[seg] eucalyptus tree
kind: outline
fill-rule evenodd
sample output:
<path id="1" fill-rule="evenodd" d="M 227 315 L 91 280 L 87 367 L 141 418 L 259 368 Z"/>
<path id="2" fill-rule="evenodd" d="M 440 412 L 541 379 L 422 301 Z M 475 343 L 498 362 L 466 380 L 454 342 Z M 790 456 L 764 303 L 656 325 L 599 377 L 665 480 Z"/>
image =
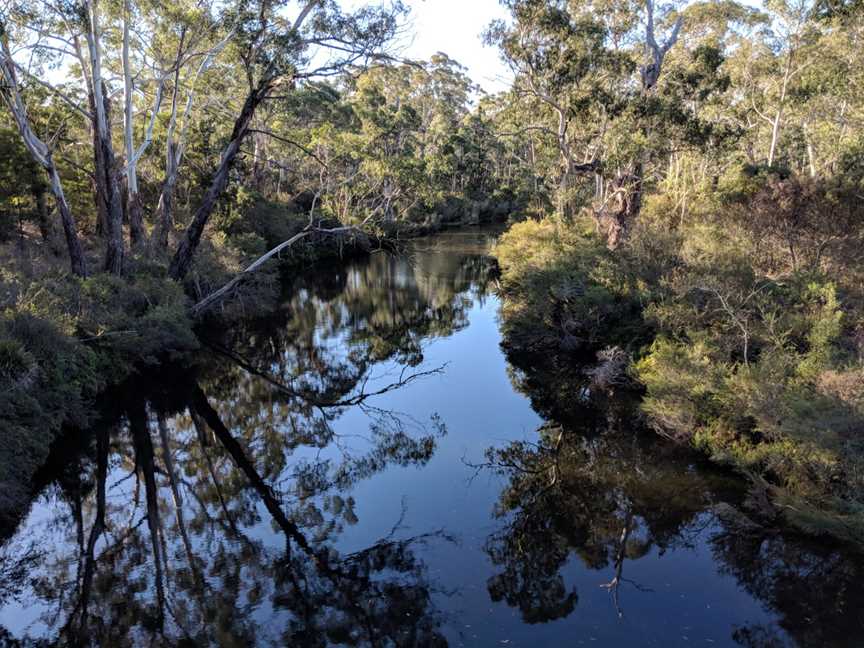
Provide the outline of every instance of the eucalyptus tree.
<path id="1" fill-rule="evenodd" d="M 404 7 L 398 1 L 387 7 L 365 7 L 352 14 L 343 13 L 333 0 L 310 0 L 300 5 L 299 11 L 291 20 L 284 12 L 292 3 L 257 0 L 240 3 L 231 9 L 225 17 L 234 25 L 233 48 L 246 82 L 245 100 L 234 120 L 233 128 L 201 203 L 194 214 L 171 261 L 168 273 L 176 280 L 182 279 L 188 272 L 205 226 L 228 182 L 230 170 L 236 161 L 242 142 L 249 133 L 257 110 L 277 90 L 291 91 L 292 86 L 310 79 L 336 75 L 352 66 L 363 65 L 378 57 L 387 43 L 395 33 Z"/>
<path id="2" fill-rule="evenodd" d="M 809 0 L 775 0 L 765 4 L 771 19 L 770 27 L 763 32 L 763 38 L 753 43 L 754 48 L 745 73 L 752 109 L 758 119 L 766 122 L 770 130 L 765 159 L 769 166 L 774 165 L 777 156 L 781 135 L 790 101 L 803 73 L 814 63 L 815 45 L 819 35 L 816 19 L 816 5 Z"/>
<path id="3" fill-rule="evenodd" d="M 665 38 L 657 37 L 658 23 L 653 0 L 647 0 L 643 38 L 638 18 L 639 8 L 628 2 L 610 3 L 600 15 L 595 4 L 587 2 L 539 2 L 535 0 L 511 0 L 505 3 L 513 14 L 514 23 L 494 22 L 487 34 L 487 41 L 497 44 L 517 78 L 512 91 L 516 98 L 549 114 L 545 122 L 527 124 L 524 129 L 544 132 L 554 139 L 561 157 L 558 193 L 559 213 L 567 220 L 573 215 L 577 177 L 594 177 L 593 215 L 612 248 L 616 247 L 640 210 L 646 148 L 651 144 L 650 120 L 640 119 L 644 106 L 655 95 L 667 55 L 678 39 L 682 26 L 682 16 L 678 16 L 668 29 Z M 618 152 L 613 145 L 616 124 L 620 125 L 628 120 L 627 130 L 634 141 Z M 638 70 L 638 86 L 632 76 Z"/>
<path id="4" fill-rule="evenodd" d="M 724 65 L 727 56 L 739 46 L 731 35 L 760 22 L 760 13 L 732 2 L 710 5 L 699 2 L 679 9 L 658 10 L 653 2 L 612 1 L 601 4 L 578 1 L 507 0 L 513 21 L 493 23 L 485 37 L 497 46 L 516 77 L 510 94 L 522 117 L 507 129 L 508 136 L 527 138 L 533 147 L 554 148 L 560 163 L 551 175 L 557 180 L 558 213 L 568 221 L 582 205 L 611 249 L 624 241 L 642 209 L 643 195 L 662 175 L 670 155 L 683 150 L 710 151 L 721 145 L 728 147 L 738 129 L 722 115 L 720 98 L 733 104 L 735 97 L 726 95 L 731 83 Z M 532 150 L 531 160 L 541 160 L 548 155 Z"/>
<path id="5" fill-rule="evenodd" d="M 329 85 L 309 85 L 289 101 L 280 100 L 273 122 L 264 134 L 272 139 L 272 149 L 280 163 L 280 178 L 285 169 L 302 188 L 317 195 L 316 205 L 322 212 L 345 222 L 365 220 L 374 216 L 392 222 L 430 215 L 450 203 L 469 198 L 464 190 L 472 183 L 462 163 L 477 151 L 466 129 L 476 115 L 470 108 L 475 88 L 462 66 L 440 52 L 427 61 L 391 62 L 375 65 L 357 74 L 346 74 Z"/>
<path id="6" fill-rule="evenodd" d="M 572 185 L 575 175 L 596 173 L 601 169 L 602 142 L 609 118 L 619 114 L 624 108 L 620 91 L 636 66 L 629 54 L 616 48 L 609 38 L 609 30 L 601 18 L 592 12 L 589 6 L 560 1 L 512 0 L 505 3 L 513 15 L 512 25 L 499 20 L 492 24 L 486 34 L 487 42 L 498 45 L 503 57 L 516 76 L 511 93 L 524 107 L 527 113 L 536 116 L 521 127 L 523 132 L 538 131 L 553 139 L 560 156 L 558 197 L 559 213 L 567 218 L 573 213 Z"/>
<path id="7" fill-rule="evenodd" d="M 104 269 L 116 274 L 122 273 L 126 250 L 123 238 L 124 215 L 128 210 L 132 242 L 138 244 L 143 240 L 143 226 L 138 195 L 137 164 L 149 145 L 162 100 L 166 72 L 150 56 L 145 34 L 147 22 L 139 19 L 145 3 L 124 2 L 121 7 L 99 0 L 82 0 L 74 2 L 53 2 L 49 0 L 22 0 L 7 4 L 2 18 L 7 47 L 3 58 L 7 68 L 7 93 L 21 95 L 21 83 L 10 75 L 16 72 L 30 84 L 40 84 L 83 117 L 92 137 L 94 192 L 100 227 L 106 242 Z M 67 234 L 76 227 L 63 194 L 63 183 L 50 157 L 57 142 L 40 145 L 33 141 L 31 154 L 47 169 Z M 134 142 L 134 92 L 153 83 L 157 84 L 142 142 Z M 125 163 L 115 149 L 112 97 L 122 89 L 124 99 L 123 149 L 126 154 Z M 10 107 L 25 140 L 33 140 L 33 125 L 21 100 L 11 102 Z M 76 274 L 84 274 L 80 251 L 70 242 L 70 254 Z M 117 66 L 111 55 L 116 46 L 122 53 Z M 124 175 L 129 189 L 128 205 L 124 205 Z M 137 35 L 138 47 L 132 48 L 134 30 Z"/>
<path id="8" fill-rule="evenodd" d="M 167 234 L 171 221 L 173 192 L 185 142 L 185 134 L 193 110 L 196 82 L 211 65 L 231 37 L 230 28 L 219 27 L 219 13 L 214 2 L 192 2 L 188 0 L 167 5 L 123 0 L 119 29 L 120 61 L 110 61 L 118 76 L 122 76 L 124 116 L 123 122 L 126 188 L 126 209 L 132 247 L 140 247 L 145 243 L 144 207 L 141 203 L 137 166 L 154 140 L 154 128 L 160 119 L 165 120 L 161 110 L 166 103 L 169 111 L 165 135 L 165 169 L 153 233 L 154 240 L 167 245 Z M 136 126 L 137 105 L 141 97 L 151 106 L 144 126 Z M 144 132 L 136 142 L 136 129 Z M 182 119 L 182 126 L 178 134 L 178 118 Z M 179 103 L 185 98 L 182 114 Z"/>

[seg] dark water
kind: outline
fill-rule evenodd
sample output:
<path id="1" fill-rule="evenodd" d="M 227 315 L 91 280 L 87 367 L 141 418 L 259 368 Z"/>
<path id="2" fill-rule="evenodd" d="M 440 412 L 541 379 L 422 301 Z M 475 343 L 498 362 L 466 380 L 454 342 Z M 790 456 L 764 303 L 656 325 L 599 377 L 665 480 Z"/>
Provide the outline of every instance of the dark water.
<path id="1" fill-rule="evenodd" d="M 51 645 L 327 646 L 864 646 L 864 566 L 846 551 L 796 536 L 783 528 L 756 528 L 731 512 L 744 498 L 739 482 L 636 432 L 627 407 L 586 408 L 574 389 L 566 427 L 539 415 L 552 392 L 567 405 L 568 385 L 541 385 L 503 353 L 489 252 L 491 233 L 452 233 L 417 242 L 406 257 L 378 255 L 354 265 L 321 269 L 294 284 L 277 317 L 227 333 L 214 332 L 196 364 L 164 371 L 104 400 L 104 419 L 91 430 L 58 446 L 40 477 L 40 494 L 0 555 L 0 644 Z"/>

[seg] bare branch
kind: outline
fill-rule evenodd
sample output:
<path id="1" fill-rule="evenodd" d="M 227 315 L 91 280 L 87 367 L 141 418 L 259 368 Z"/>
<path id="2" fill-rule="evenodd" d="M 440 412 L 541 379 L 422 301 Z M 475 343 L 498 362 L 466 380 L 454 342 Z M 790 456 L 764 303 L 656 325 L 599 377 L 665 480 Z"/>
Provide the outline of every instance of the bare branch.
<path id="1" fill-rule="evenodd" d="M 192 311 L 193 316 L 197 317 L 208 308 L 223 299 L 229 294 L 241 283 L 252 274 L 258 270 L 269 260 L 301 240 L 313 234 L 330 234 L 334 235 L 352 233 L 359 234 L 363 231 L 359 228 L 369 220 L 368 218 L 359 226 L 345 226 L 328 229 L 322 229 L 314 226 L 311 221 L 304 229 L 272 249 L 260 257 L 223 286 L 207 296 L 193 306 Z"/>

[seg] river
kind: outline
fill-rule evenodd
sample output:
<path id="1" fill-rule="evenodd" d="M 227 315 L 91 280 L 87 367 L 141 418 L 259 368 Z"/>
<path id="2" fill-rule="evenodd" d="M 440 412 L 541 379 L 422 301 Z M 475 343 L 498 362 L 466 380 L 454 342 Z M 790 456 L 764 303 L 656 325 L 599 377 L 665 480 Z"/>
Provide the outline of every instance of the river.
<path id="1" fill-rule="evenodd" d="M 556 422 L 543 403 L 567 386 L 539 384 L 502 349 L 494 263 L 488 258 L 495 232 L 467 229 L 415 241 L 401 254 L 376 253 L 367 259 L 317 268 L 288 284 L 278 313 L 230 331 L 210 331 L 196 360 L 149 374 L 105 398 L 94 427 L 58 442 L 40 475 L 30 511 L 0 549 L 0 645 L 20 645 L 355 646 L 753 646 L 864 646 L 864 563 L 841 548 L 797 535 L 781 525 L 752 527 L 730 513 L 746 496 L 740 480 L 641 432 L 631 408 L 592 409 L 571 393 L 572 411 Z"/>

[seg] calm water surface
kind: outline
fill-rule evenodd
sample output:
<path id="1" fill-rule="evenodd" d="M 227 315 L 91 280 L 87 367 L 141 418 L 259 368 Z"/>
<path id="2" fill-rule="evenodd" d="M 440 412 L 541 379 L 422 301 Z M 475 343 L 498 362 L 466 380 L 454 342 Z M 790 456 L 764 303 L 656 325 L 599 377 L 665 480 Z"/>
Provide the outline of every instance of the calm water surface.
<path id="1" fill-rule="evenodd" d="M 406 256 L 379 255 L 344 267 L 323 268 L 293 284 L 276 317 L 211 337 L 195 365 L 167 370 L 105 399 L 103 421 L 55 448 L 28 516 L 2 546 L 0 578 L 0 645 L 377 646 L 864 646 L 864 569 L 859 558 L 779 529 L 758 529 L 731 522 L 729 512 L 744 496 L 736 481 L 637 433 L 627 408 L 588 409 L 575 393 L 566 426 L 540 415 L 548 393 L 502 352 L 499 310 L 489 253 L 493 234 L 479 231 L 446 234 L 414 243 Z"/>

